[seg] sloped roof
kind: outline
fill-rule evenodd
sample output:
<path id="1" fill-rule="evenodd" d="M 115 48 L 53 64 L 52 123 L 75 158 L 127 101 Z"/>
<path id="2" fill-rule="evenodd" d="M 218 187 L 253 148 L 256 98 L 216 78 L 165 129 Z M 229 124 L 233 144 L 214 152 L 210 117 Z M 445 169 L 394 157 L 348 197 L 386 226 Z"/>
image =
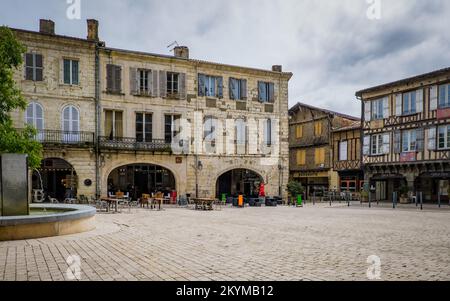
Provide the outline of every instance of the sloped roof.
<path id="1" fill-rule="evenodd" d="M 289 111 L 290 114 L 295 112 L 299 110 L 301 108 L 299 107 L 304 107 L 310 109 L 324 112 L 325 113 L 330 115 L 337 116 L 356 121 L 360 121 L 360 118 L 345 114 L 339 112 L 333 111 L 326 109 L 315 107 L 304 103 L 298 102 L 297 104 L 292 107 Z"/>
<path id="2" fill-rule="evenodd" d="M 361 129 L 362 127 L 360 119 L 359 121 L 355 121 L 351 123 L 352 124 L 346 126 L 333 128 L 332 132 L 339 132 L 352 130 Z"/>

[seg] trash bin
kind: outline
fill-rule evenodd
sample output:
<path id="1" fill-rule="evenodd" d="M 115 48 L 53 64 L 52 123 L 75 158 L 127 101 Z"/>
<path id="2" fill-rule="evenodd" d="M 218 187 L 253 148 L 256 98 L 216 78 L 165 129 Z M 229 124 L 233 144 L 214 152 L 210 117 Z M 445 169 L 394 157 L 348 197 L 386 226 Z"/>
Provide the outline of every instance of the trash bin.
<path id="1" fill-rule="evenodd" d="M 244 199 L 243 195 L 239 195 L 238 200 L 238 207 L 244 207 Z"/>
<path id="2" fill-rule="evenodd" d="M 302 207 L 303 206 L 302 195 L 298 195 L 297 198 L 297 205 L 298 207 Z"/>

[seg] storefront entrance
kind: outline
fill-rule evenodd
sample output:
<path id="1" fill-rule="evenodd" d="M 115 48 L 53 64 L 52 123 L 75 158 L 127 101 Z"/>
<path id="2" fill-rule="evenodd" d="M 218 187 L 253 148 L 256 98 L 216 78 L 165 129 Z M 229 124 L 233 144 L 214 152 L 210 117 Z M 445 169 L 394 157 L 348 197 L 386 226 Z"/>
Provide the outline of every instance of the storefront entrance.
<path id="1" fill-rule="evenodd" d="M 225 173 L 218 178 L 216 185 L 216 197 L 221 197 L 223 193 L 229 196 L 236 196 L 242 194 L 247 197 L 258 197 L 260 185 L 263 183 L 263 178 L 258 174 L 250 170 L 244 169 L 236 169 Z"/>

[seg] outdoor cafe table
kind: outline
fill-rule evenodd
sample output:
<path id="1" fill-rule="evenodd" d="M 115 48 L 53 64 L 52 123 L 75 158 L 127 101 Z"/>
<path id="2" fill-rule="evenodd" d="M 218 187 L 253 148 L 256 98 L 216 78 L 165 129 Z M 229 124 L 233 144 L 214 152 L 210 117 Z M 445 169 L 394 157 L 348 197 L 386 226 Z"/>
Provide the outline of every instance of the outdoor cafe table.
<path id="1" fill-rule="evenodd" d="M 202 210 L 213 210 L 213 204 L 216 200 L 217 199 L 205 198 L 193 198 L 193 201 L 195 205 L 195 210 L 201 209 Z"/>
<path id="2" fill-rule="evenodd" d="M 114 212 L 117 213 L 118 211 L 118 204 L 120 200 L 121 199 L 113 198 L 101 198 L 101 201 L 104 201 L 108 203 L 108 212 L 110 211 L 110 207 L 114 204 Z"/>

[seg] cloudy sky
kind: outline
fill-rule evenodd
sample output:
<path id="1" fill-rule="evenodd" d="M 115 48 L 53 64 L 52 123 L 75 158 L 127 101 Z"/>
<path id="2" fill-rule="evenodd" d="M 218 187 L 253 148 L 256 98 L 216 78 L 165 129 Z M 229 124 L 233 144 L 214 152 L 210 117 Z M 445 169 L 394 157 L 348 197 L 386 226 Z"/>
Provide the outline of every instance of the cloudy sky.
<path id="1" fill-rule="evenodd" d="M 48 18 L 55 21 L 57 34 L 86 37 L 86 18 L 94 18 L 100 20 L 100 37 L 110 47 L 169 54 L 168 45 L 175 41 L 190 48 L 191 57 L 230 64 L 269 69 L 275 64 L 282 64 L 285 71 L 293 72 L 294 76 L 290 83 L 290 106 L 299 101 L 359 116 L 360 106 L 354 95 L 356 90 L 450 66 L 450 1 L 446 0 L 205 0 L 81 0 L 81 19 L 70 20 L 65 12 L 73 0 L 1 0 L 0 24 L 23 29 L 38 30 L 38 18 Z"/>

